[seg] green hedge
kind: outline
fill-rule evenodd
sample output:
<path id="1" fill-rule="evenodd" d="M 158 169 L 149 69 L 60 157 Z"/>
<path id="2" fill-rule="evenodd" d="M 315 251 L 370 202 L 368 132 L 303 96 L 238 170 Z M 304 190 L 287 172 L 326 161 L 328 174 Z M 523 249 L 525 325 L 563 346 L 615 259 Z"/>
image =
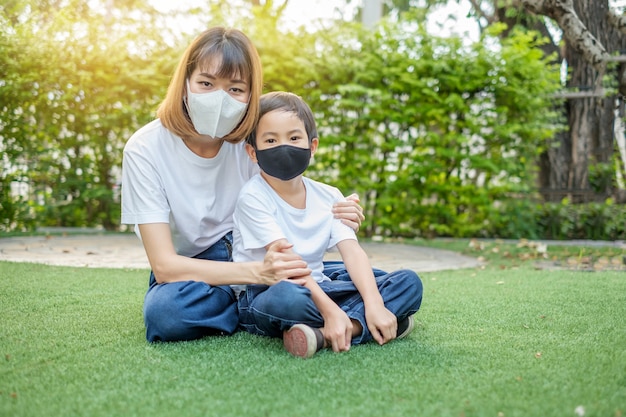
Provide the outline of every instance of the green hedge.
<path id="1" fill-rule="evenodd" d="M 362 227 L 362 235 L 370 237 L 375 236 L 416 238 L 426 238 L 445 237 L 468 238 L 476 237 L 485 238 L 566 240 L 577 239 L 602 240 L 626 240 L 626 205 L 614 204 L 610 199 L 603 203 L 572 204 L 567 200 L 557 203 L 546 203 L 528 199 L 513 199 L 496 202 L 469 198 L 467 193 L 464 198 L 442 202 L 435 201 L 425 204 L 412 206 L 410 213 L 402 213 L 403 221 L 393 221 L 400 214 L 389 204 L 389 212 L 381 218 L 374 219 L 366 218 L 365 225 L 374 223 L 378 225 L 379 233 L 367 234 L 368 227 Z"/>
<path id="2" fill-rule="evenodd" d="M 490 237 L 562 240 L 579 239 L 602 240 L 626 240 L 626 205 L 615 204 L 610 199 L 603 203 L 571 204 L 568 200 L 564 200 L 560 203 L 538 203 L 529 201 L 517 200 L 509 201 L 502 205 L 477 236 Z"/>
<path id="3" fill-rule="evenodd" d="M 574 205 L 566 203 L 562 204 L 551 203 L 538 206 L 536 215 L 535 215 L 537 227 L 541 236 L 547 239 L 581 239 L 604 240 L 622 240 L 626 238 L 626 206 L 613 204 L 610 200 L 605 203 L 593 203 Z"/>

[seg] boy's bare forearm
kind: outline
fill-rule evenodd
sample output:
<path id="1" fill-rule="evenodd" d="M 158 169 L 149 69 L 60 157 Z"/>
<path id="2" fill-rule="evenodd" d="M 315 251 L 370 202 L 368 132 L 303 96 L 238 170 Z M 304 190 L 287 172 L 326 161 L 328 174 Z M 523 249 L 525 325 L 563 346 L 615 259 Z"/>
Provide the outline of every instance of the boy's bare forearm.
<path id="1" fill-rule="evenodd" d="M 305 277 L 306 281 L 304 286 L 311 291 L 311 297 L 321 314 L 325 318 L 334 312 L 339 308 L 335 302 L 323 291 L 319 285 L 312 276 Z"/>
<path id="2" fill-rule="evenodd" d="M 346 268 L 352 280 L 360 294 L 364 302 L 365 306 L 377 304 L 383 304 L 383 300 L 378 289 L 368 257 L 364 250 L 360 247 L 356 241 L 349 241 L 345 242 L 340 242 L 339 248 Z"/>

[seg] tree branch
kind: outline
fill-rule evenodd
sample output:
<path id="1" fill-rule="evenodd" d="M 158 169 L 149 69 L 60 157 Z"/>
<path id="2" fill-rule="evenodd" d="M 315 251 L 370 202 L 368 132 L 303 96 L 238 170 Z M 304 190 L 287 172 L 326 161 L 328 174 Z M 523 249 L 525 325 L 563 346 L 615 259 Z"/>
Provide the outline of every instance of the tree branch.
<path id="1" fill-rule="evenodd" d="M 618 16 L 613 9 L 609 9 L 607 13 L 607 18 L 610 24 L 612 25 L 625 35 L 626 33 L 626 15 Z"/>
<path id="2" fill-rule="evenodd" d="M 604 47 L 589 31 L 579 18 L 574 9 L 572 0 L 515 0 L 522 4 L 526 9 L 534 13 L 547 16 L 555 20 L 563 31 L 563 36 L 572 46 L 577 51 L 582 55 L 584 59 L 592 65 L 599 73 L 603 74 L 606 67 L 606 61 L 609 56 Z"/>
<path id="3" fill-rule="evenodd" d="M 480 1 L 476 0 L 469 0 L 472 7 L 474 11 L 475 11 L 479 18 L 483 18 L 487 20 L 488 24 L 489 25 L 493 23 L 494 23 L 495 19 L 493 14 L 491 15 L 486 14 L 482 8 L 481 9 Z"/>

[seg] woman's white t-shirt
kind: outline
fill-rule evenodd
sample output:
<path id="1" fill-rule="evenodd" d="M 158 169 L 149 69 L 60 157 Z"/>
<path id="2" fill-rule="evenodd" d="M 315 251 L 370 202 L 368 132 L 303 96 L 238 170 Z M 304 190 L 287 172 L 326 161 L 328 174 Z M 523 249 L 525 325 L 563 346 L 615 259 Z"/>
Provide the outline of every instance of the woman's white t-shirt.
<path id="1" fill-rule="evenodd" d="M 137 225 L 151 223 L 168 223 L 172 233 L 173 242 L 178 254 L 186 256 L 194 256 L 207 249 L 233 228 L 233 214 L 238 194 L 243 186 L 258 171 L 258 166 L 251 161 L 246 152 L 244 142 L 237 144 L 224 142 L 218 154 L 212 158 L 200 157 L 187 148 L 182 139 L 168 131 L 157 119 L 137 131 L 125 145 L 123 156 L 122 181 L 122 224 L 135 224 L 135 231 L 141 239 Z"/>

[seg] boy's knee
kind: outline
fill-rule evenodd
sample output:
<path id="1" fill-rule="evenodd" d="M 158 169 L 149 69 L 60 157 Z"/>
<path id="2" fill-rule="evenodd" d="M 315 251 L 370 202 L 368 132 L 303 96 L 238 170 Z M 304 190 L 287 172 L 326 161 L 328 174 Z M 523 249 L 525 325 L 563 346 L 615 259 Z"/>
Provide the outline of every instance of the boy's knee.
<path id="1" fill-rule="evenodd" d="M 396 272 L 396 283 L 401 289 L 402 294 L 406 297 L 411 300 L 415 300 L 417 309 L 420 306 L 423 292 L 423 285 L 421 280 L 419 276 L 416 272 L 411 270 L 406 269 L 402 270 Z"/>
<path id="2" fill-rule="evenodd" d="M 404 270 L 407 274 L 407 278 L 406 278 L 412 288 L 421 295 L 421 294 L 423 290 L 423 285 L 421 280 L 418 274 L 415 272 L 411 270 Z"/>
<path id="3" fill-rule="evenodd" d="M 423 284 L 418 274 L 411 270 L 405 270 L 406 274 L 405 283 L 406 287 L 406 291 L 411 294 L 411 298 L 415 300 L 416 304 L 415 308 L 418 309 L 420 308 L 423 292 Z"/>

